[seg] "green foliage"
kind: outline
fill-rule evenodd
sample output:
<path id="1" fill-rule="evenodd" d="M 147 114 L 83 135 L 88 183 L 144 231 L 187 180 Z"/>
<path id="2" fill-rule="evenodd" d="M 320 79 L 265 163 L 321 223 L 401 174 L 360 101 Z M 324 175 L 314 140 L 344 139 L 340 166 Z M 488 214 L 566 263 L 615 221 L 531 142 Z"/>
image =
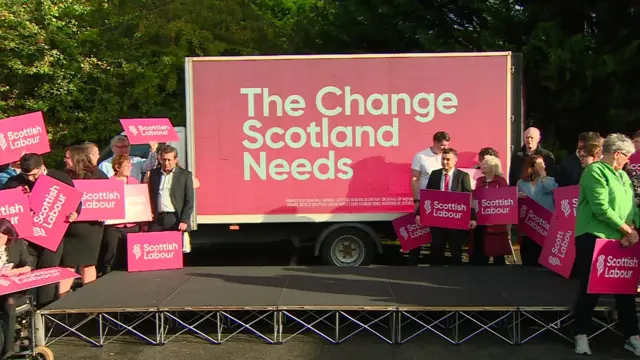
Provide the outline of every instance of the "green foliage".
<path id="1" fill-rule="evenodd" d="M 523 0 L 473 0 L 457 2 L 418 0 L 218 0 L 196 1 L 146 0 L 0 0 L 0 118 L 39 110 L 43 110 L 54 148 L 61 149 L 70 144 L 90 139 L 103 144 L 121 128 L 117 119 L 127 117 L 170 117 L 177 126 L 185 123 L 184 58 L 190 56 L 343 53 L 371 53 L 511 50 L 524 53 L 527 115 L 529 123 L 542 128 L 548 147 L 572 150 L 577 132 L 591 130 L 604 132 L 636 130 L 640 113 L 640 61 L 640 14 L 628 1 L 555 2 Z M 59 150 L 51 155 L 50 161 L 60 161 Z"/>

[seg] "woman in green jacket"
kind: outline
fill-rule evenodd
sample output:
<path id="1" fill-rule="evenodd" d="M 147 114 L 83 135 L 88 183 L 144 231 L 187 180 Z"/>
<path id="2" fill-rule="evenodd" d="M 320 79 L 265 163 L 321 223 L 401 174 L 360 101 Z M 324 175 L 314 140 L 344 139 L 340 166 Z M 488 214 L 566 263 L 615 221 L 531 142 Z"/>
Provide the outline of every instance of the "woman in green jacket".
<path id="1" fill-rule="evenodd" d="M 575 231 L 576 255 L 574 266 L 574 272 L 580 281 L 580 288 L 574 309 L 575 325 L 575 353 L 591 355 L 588 339 L 593 311 L 599 298 L 598 294 L 588 294 L 587 291 L 596 239 L 601 238 L 620 241 L 622 246 L 638 246 L 638 234 L 634 227 L 640 225 L 637 208 L 635 204 L 631 181 L 623 169 L 634 149 L 633 144 L 629 138 L 621 134 L 611 134 L 603 141 L 603 158 L 586 167 L 580 180 L 580 196 L 577 210 Z M 634 295 L 616 295 L 616 303 L 622 331 L 627 339 L 624 347 L 640 357 L 640 340 Z"/>

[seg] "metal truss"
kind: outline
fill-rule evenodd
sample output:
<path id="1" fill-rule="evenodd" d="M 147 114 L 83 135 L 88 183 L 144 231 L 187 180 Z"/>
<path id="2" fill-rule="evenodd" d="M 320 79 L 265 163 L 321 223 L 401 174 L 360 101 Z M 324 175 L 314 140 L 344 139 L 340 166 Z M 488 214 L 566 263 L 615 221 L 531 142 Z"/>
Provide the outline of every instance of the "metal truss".
<path id="1" fill-rule="evenodd" d="M 518 315 L 517 326 L 521 344 L 528 342 L 544 333 L 552 333 L 570 342 L 574 342 L 573 335 L 569 326 L 574 320 L 571 312 L 565 309 L 551 308 L 533 308 L 529 309 L 520 309 Z M 596 317 L 592 317 L 592 323 L 597 327 L 596 331 L 587 337 L 590 339 L 608 330 L 621 336 L 623 335 L 614 328 L 618 321 L 611 319 L 609 315 L 610 311 L 609 307 L 597 307 L 594 311 L 605 315 L 603 319 Z M 534 331 L 533 334 L 528 334 L 523 339 L 521 323 L 525 321 L 529 322 L 528 327 Z"/>
<path id="2" fill-rule="evenodd" d="M 160 339 L 162 320 L 157 311 L 151 310 L 144 311 L 139 310 L 135 311 L 101 312 L 82 313 L 78 312 L 70 313 L 39 313 L 43 318 L 44 327 L 50 327 L 45 337 L 45 344 L 49 345 L 70 334 L 96 347 L 101 347 L 115 340 L 125 334 L 130 334 L 147 343 L 153 345 L 161 344 Z M 154 328 L 154 338 L 144 334 L 149 332 L 148 327 Z M 42 332 L 46 329 L 37 329 Z"/>
<path id="3" fill-rule="evenodd" d="M 223 310 L 214 309 L 204 310 L 197 310 L 161 311 L 164 318 L 161 336 L 161 340 L 164 345 L 179 335 L 188 332 L 212 344 L 220 344 L 232 338 L 241 333 L 249 333 L 270 344 L 278 343 L 277 323 L 278 315 L 274 307 L 261 309 L 239 310 L 235 309 Z M 268 332 L 260 330 L 266 326 L 269 328 Z M 207 322 L 215 326 L 206 328 Z M 173 329 L 179 330 L 174 333 L 169 333 Z"/>
<path id="4" fill-rule="evenodd" d="M 342 310 L 289 308 L 280 310 L 279 336 L 281 344 L 304 332 L 311 332 L 334 344 L 338 344 L 343 342 L 355 335 L 362 332 L 367 332 L 390 344 L 395 344 L 396 324 L 397 311 L 393 308 L 375 309 Z M 295 332 L 289 334 L 289 329 Z"/>
<path id="5" fill-rule="evenodd" d="M 465 310 L 433 309 L 399 308 L 398 342 L 402 344 L 425 332 L 430 332 L 454 344 L 461 344 L 481 333 L 486 332 L 490 333 L 510 344 L 516 344 L 518 339 L 515 324 L 517 313 L 516 309 L 473 309 Z M 413 333 L 403 338 L 403 332 L 408 326 Z M 470 326 L 463 325 L 465 323 Z"/>
<path id="6" fill-rule="evenodd" d="M 339 344 L 360 333 L 367 333 L 389 344 L 403 344 L 425 333 L 432 333 L 453 344 L 461 344 L 482 333 L 491 334 L 510 344 L 524 344 L 545 333 L 556 335 L 573 342 L 568 326 L 573 320 L 570 312 L 565 308 L 462 308 L 457 309 L 393 307 L 365 308 L 353 307 L 333 308 L 311 307 L 268 307 L 234 308 L 221 308 L 177 309 L 138 309 L 114 311 L 78 310 L 49 312 L 41 311 L 37 313 L 41 326 L 37 326 L 37 339 L 46 339 L 38 346 L 49 345 L 68 335 L 74 336 L 96 347 L 101 347 L 126 334 L 132 335 L 144 343 L 155 345 L 166 344 L 182 334 L 189 333 L 211 344 L 217 345 L 234 338 L 239 334 L 249 334 L 261 341 L 271 344 L 284 343 L 301 334 L 314 334 L 333 344 Z M 614 328 L 617 320 L 594 316 L 593 321 L 599 328 L 590 338 L 607 331 L 617 332 Z M 607 314 L 608 308 L 596 308 L 597 312 Z"/>

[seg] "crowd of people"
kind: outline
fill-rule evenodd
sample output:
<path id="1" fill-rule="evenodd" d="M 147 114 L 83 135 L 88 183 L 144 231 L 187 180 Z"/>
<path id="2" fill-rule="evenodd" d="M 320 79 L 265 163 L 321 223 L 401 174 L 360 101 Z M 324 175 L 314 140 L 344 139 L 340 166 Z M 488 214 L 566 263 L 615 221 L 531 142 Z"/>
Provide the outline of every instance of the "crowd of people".
<path id="1" fill-rule="evenodd" d="M 48 168 L 39 154 L 24 154 L 18 161 L 0 168 L 0 187 L 4 189 L 21 188 L 28 195 L 41 175 L 46 175 L 73 187 L 73 180 L 112 179 L 131 184 L 148 183 L 153 222 L 147 223 L 129 223 L 106 225 L 101 221 L 77 221 L 83 205 L 65 216 L 69 225 L 57 250 L 52 251 L 22 239 L 8 220 L 0 218 L 0 266 L 10 263 L 15 264 L 7 275 L 16 275 L 36 269 L 60 266 L 79 271 L 84 286 L 116 269 L 126 269 L 126 239 L 128 234 L 144 231 L 190 231 L 194 204 L 194 189 L 199 186 L 197 179 L 188 171 L 178 166 L 178 152 L 173 146 L 149 143 L 149 154 L 146 159 L 128 155 L 131 147 L 127 136 L 117 135 L 110 143 L 113 156 L 99 163 L 100 153 L 98 146 L 89 142 L 66 148 L 63 171 Z M 576 259 L 572 275 L 580 281 L 580 287 L 575 306 L 575 352 L 582 354 L 591 354 L 587 337 L 592 315 L 598 296 L 587 292 L 592 257 L 597 237 L 616 240 L 623 246 L 632 246 L 638 242 L 640 191 L 640 172 L 628 165 L 630 157 L 640 155 L 640 130 L 630 138 L 621 134 L 612 134 L 603 138 L 597 132 L 585 132 L 578 136 L 576 153 L 568 156 L 558 165 L 553 154 L 540 146 L 541 132 L 533 127 L 524 131 L 524 145 L 512 155 L 508 174 L 504 174 L 499 152 L 489 146 L 478 151 L 478 167 L 482 175 L 475 180 L 475 188 L 495 188 L 516 186 L 520 198 L 528 197 L 545 208 L 554 211 L 554 188 L 579 185 L 580 189 L 575 228 Z M 505 265 L 505 256 L 512 254 L 511 225 L 477 225 L 473 211 L 468 231 L 432 227 L 430 265 L 435 266 L 445 265 L 445 247 L 449 248 L 454 266 L 462 263 L 463 245 L 469 243 L 469 263 L 475 265 Z M 420 222 L 418 209 L 420 189 L 472 192 L 470 173 L 457 169 L 458 153 L 450 146 L 451 138 L 445 131 L 434 133 L 432 146 L 416 154 L 412 163 L 411 183 L 416 211 L 416 223 Z M 616 299 L 622 331 L 626 336 L 625 348 L 640 356 L 640 341 L 634 295 L 618 295 Z M 4 308 L 2 321 L 5 338 L 3 354 L 12 355 L 17 295 L 11 294 L 0 298 Z M 37 288 L 37 306 L 45 306 L 72 291 L 74 280 Z M 525 266 L 537 266 L 542 247 L 530 238 L 519 235 L 521 263 Z M 419 248 L 409 252 L 409 263 L 417 266 L 421 253 Z"/>
<path id="2" fill-rule="evenodd" d="M 130 143 L 126 136 L 118 135 L 111 140 L 112 156 L 98 164 L 100 153 L 98 146 L 89 142 L 67 148 L 64 159 L 65 169 L 61 171 L 47 167 L 41 155 L 33 153 L 24 154 L 18 161 L 5 166 L 0 173 L 0 188 L 5 189 L 21 188 L 28 195 L 40 177 L 46 175 L 72 187 L 77 179 L 89 180 L 110 179 L 122 181 L 128 184 L 148 183 L 149 197 L 153 219 L 150 223 L 130 223 L 106 225 L 101 221 L 76 221 L 83 208 L 81 202 L 73 213 L 66 214 L 66 220 L 69 224 L 57 251 L 52 251 L 31 242 L 24 241 L 7 219 L 0 219 L 0 267 L 11 262 L 15 266 L 6 274 L 10 276 L 38 269 L 60 266 L 80 272 L 83 287 L 115 269 L 126 269 L 126 234 L 143 231 L 189 231 L 194 207 L 194 190 L 198 183 L 189 171 L 178 166 L 178 150 L 168 144 L 160 145 L 155 142 L 149 143 L 149 156 L 145 159 L 129 155 Z M 14 342 L 15 306 L 20 294 L 3 295 L 1 301 L 4 305 L 3 319 L 4 341 L 3 357 L 11 357 L 17 350 Z M 38 287 L 35 294 L 38 307 L 43 307 L 73 291 L 74 280 L 66 280 L 61 283 Z"/>
<path id="3" fill-rule="evenodd" d="M 574 308 L 575 353 L 591 355 L 588 337 L 592 316 L 599 295 L 587 292 L 596 238 L 619 241 L 622 246 L 633 246 L 639 241 L 638 232 L 640 225 L 640 172 L 630 165 L 630 158 L 640 155 L 640 130 L 630 138 L 622 134 L 611 134 L 603 138 L 596 131 L 579 134 L 576 152 L 568 156 L 558 165 L 553 154 L 540 146 L 541 132 L 532 126 L 524 132 L 524 145 L 511 156 L 508 178 L 503 174 L 498 152 L 491 148 L 483 148 L 478 152 L 479 169 L 482 174 L 475 182 L 475 188 L 517 187 L 519 198 L 528 197 L 551 212 L 555 211 L 554 190 L 559 187 L 579 185 L 580 191 L 576 213 L 575 238 L 576 256 L 571 275 L 581 283 Z M 430 265 L 444 265 L 445 247 L 449 247 L 454 266 L 462 263 L 462 247 L 469 241 L 469 263 L 475 265 L 489 264 L 492 256 L 494 265 L 505 265 L 505 255 L 512 255 L 511 232 L 508 225 L 477 226 L 473 210 L 468 231 L 431 227 Z M 420 189 L 472 192 L 470 175 L 456 168 L 457 151 L 449 146 L 451 139 L 447 132 L 434 133 L 432 146 L 416 154 L 413 160 L 411 180 L 415 206 L 416 223 L 420 225 L 419 200 Z M 621 330 L 626 337 L 625 348 L 640 357 L 640 342 L 635 295 L 615 295 Z M 529 237 L 519 234 L 521 265 L 528 266 L 540 266 L 538 261 L 543 247 Z M 409 263 L 417 266 L 421 251 L 419 247 L 409 253 Z"/>

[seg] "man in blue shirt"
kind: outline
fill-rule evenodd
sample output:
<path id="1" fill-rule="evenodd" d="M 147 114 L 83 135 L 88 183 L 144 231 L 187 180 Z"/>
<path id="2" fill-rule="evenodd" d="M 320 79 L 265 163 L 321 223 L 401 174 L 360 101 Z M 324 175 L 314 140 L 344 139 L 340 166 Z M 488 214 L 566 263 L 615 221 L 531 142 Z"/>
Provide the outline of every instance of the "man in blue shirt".
<path id="1" fill-rule="evenodd" d="M 131 176 L 135 178 L 139 181 L 142 181 L 142 176 L 148 171 L 156 167 L 157 163 L 157 156 L 156 151 L 158 146 L 158 142 L 150 142 L 150 151 L 147 159 L 132 156 L 131 161 L 132 165 Z M 111 141 L 111 148 L 114 155 L 129 155 L 130 149 L 129 139 L 123 135 L 116 135 Z M 115 173 L 112 167 L 113 156 L 101 162 L 98 167 L 103 172 L 109 177 L 112 177 Z"/>

